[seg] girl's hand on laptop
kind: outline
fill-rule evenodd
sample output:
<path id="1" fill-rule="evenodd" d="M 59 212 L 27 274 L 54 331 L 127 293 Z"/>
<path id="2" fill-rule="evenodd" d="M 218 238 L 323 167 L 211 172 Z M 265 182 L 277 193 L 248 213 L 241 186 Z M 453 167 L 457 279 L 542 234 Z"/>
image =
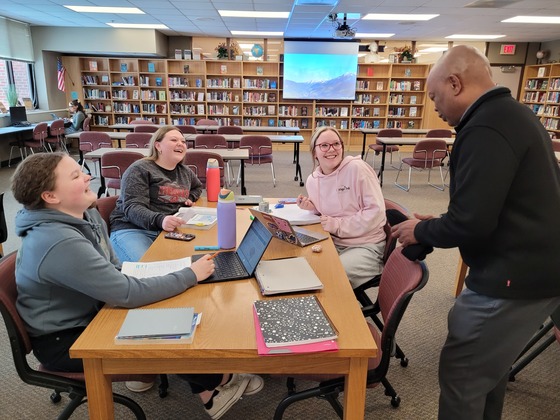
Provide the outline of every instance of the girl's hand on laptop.
<path id="1" fill-rule="evenodd" d="M 192 263 L 190 267 L 195 274 L 198 282 L 202 281 L 206 279 L 215 272 L 215 265 L 213 259 L 210 259 L 211 254 L 207 254 L 202 257 L 196 261 Z"/>

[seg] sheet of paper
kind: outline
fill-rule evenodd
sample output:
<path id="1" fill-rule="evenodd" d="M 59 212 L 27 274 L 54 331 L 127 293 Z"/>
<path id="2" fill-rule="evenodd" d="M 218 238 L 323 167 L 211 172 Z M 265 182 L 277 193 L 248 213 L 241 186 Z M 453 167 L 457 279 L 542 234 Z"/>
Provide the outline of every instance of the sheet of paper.
<path id="1" fill-rule="evenodd" d="M 152 262 L 123 262 L 121 272 L 128 275 L 138 278 L 144 278 L 163 275 L 173 272 L 178 271 L 191 265 L 191 257 L 187 257 L 180 259 Z"/>

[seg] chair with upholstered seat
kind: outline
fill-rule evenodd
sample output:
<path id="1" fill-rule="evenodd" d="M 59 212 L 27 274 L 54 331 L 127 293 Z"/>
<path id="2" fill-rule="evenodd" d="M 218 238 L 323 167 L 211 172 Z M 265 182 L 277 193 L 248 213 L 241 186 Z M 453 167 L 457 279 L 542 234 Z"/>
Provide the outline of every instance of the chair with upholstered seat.
<path id="1" fill-rule="evenodd" d="M 240 126 L 219 126 L 217 130 L 217 134 L 227 134 L 242 135 L 243 133 L 243 128 Z M 228 148 L 232 149 L 235 148 L 235 147 L 238 142 L 232 141 L 228 141 Z"/>
<path id="2" fill-rule="evenodd" d="M 218 126 L 219 124 L 216 120 L 204 118 L 200 119 L 196 122 L 197 127 L 198 126 Z M 205 133 L 212 133 L 212 131 L 210 130 L 205 130 Z"/>
<path id="3" fill-rule="evenodd" d="M 188 149 L 182 163 L 191 169 L 202 183 L 205 189 L 206 183 L 206 168 L 208 159 L 213 158 L 217 160 L 220 171 L 220 186 L 224 186 L 225 180 L 224 181 L 225 165 L 224 161 L 220 155 L 209 150 L 201 149 Z"/>
<path id="4" fill-rule="evenodd" d="M 400 398 L 388 380 L 387 375 L 395 344 L 395 339 L 398 327 L 412 296 L 426 285 L 428 278 L 428 271 L 424 262 L 408 260 L 402 253 L 402 248 L 398 247 L 392 252 L 388 260 L 382 275 L 377 299 L 374 305 L 363 308 L 364 315 L 375 320 L 378 314 L 383 320 L 375 326 L 369 324 L 370 330 L 378 348 L 378 356 L 374 359 L 369 359 L 366 385 L 371 388 L 381 383 L 385 389 L 385 395 L 391 396 L 391 405 L 397 408 L 400 404 Z M 294 378 L 320 382 L 316 387 L 296 392 L 290 388 L 288 396 L 281 401 L 276 410 L 273 420 L 280 420 L 283 416 L 286 409 L 293 403 L 314 397 L 321 397 L 327 400 L 339 416 L 343 418 L 343 408 L 338 399 L 339 394 L 344 391 L 345 379 L 334 375 L 303 375 L 295 375 Z"/>
<path id="5" fill-rule="evenodd" d="M 33 128 L 32 139 L 26 140 L 23 141 L 23 145 L 30 150 L 32 154 L 37 150 L 39 152 L 48 152 L 49 150 L 45 143 L 45 139 L 48 135 L 48 124 L 45 122 L 43 122 L 38 124 Z"/>
<path id="6" fill-rule="evenodd" d="M 133 125 L 137 125 L 148 124 L 152 125 L 155 124 L 151 121 L 146 120 L 142 119 L 134 119 L 129 122 L 129 124 Z"/>
<path id="7" fill-rule="evenodd" d="M 82 165 L 82 168 L 87 167 L 85 163 L 85 159 L 83 154 L 89 152 L 96 150 L 100 148 L 108 148 L 112 147 L 112 142 L 111 138 L 108 133 L 104 132 L 90 131 L 82 131 L 79 136 L 79 140 L 80 160 L 78 163 Z M 100 159 L 96 158 L 91 160 L 93 161 L 98 162 Z"/>
<path id="8" fill-rule="evenodd" d="M 427 133 L 425 137 L 428 138 L 452 138 L 453 136 L 453 132 L 449 129 L 432 129 L 427 132 Z"/>
<path id="9" fill-rule="evenodd" d="M 189 125 L 176 125 L 175 127 L 180 130 L 183 134 L 198 134 L 198 132 L 195 126 Z M 187 147 L 190 148 L 194 148 L 194 139 L 185 140 L 187 141 Z"/>
<path id="10" fill-rule="evenodd" d="M 115 149 L 115 151 L 104 153 L 101 158 L 101 175 L 105 181 L 105 194 L 108 195 L 109 187 L 116 190 L 120 189 L 122 176 L 131 164 L 140 159 L 144 158 L 143 153 L 132 151 Z"/>
<path id="11" fill-rule="evenodd" d="M 194 144 L 194 149 L 228 149 L 228 144 L 224 136 L 217 134 L 200 134 L 195 137 Z M 226 185 L 229 185 L 233 176 L 232 177 L 230 166 L 228 161 L 224 160 L 226 172 Z"/>
<path id="12" fill-rule="evenodd" d="M 135 132 L 131 133 L 128 133 L 125 138 L 127 148 L 148 148 L 152 137 L 152 134 L 148 132 Z M 141 128 L 141 125 L 137 126 Z"/>
<path id="13" fill-rule="evenodd" d="M 138 124 L 134 125 L 134 133 L 153 133 L 157 131 L 160 127 L 160 126 L 153 124 L 147 123 L 149 124 Z"/>
<path id="14" fill-rule="evenodd" d="M 272 143 L 268 136 L 258 135 L 246 135 L 241 138 L 239 145 L 240 149 L 249 149 L 249 159 L 245 160 L 241 164 L 261 165 L 262 164 L 270 163 L 271 167 L 273 185 L 275 188 L 275 174 L 273 162 Z M 239 185 L 240 179 L 241 168 L 239 168 L 237 183 Z"/>
<path id="15" fill-rule="evenodd" d="M 54 390 L 50 400 L 56 403 L 61 400 L 60 393 L 67 393 L 70 400 L 57 419 L 68 419 L 79 405 L 87 401 L 87 395 L 84 374 L 80 372 L 73 373 L 53 371 L 48 370 L 41 365 L 36 369 L 32 368 L 26 358 L 33 350 L 30 338 L 27 332 L 24 321 L 20 317 L 16 307 L 17 295 L 17 289 L 15 277 L 15 270 L 16 252 L 12 252 L 0 260 L 0 312 L 3 316 L 16 370 L 21 380 L 27 384 Z M 128 397 L 113 393 L 114 401 L 127 407 L 132 411 L 136 419 L 142 420 L 146 419 L 144 412 L 138 404 Z M 152 382 L 155 375 L 114 375 L 112 379 L 115 383 L 130 380 Z"/>
<path id="16" fill-rule="evenodd" d="M 372 160 L 372 167 L 375 168 L 375 156 L 381 154 L 383 150 L 383 145 L 377 141 L 377 137 L 402 137 L 402 130 L 394 128 L 389 128 L 385 129 L 381 129 L 378 133 L 376 137 L 376 143 L 368 145 L 368 148 L 364 157 L 364 161 L 367 161 L 367 157 L 370 150 L 374 152 L 374 156 Z M 390 161 L 392 165 L 392 157 L 394 152 L 398 153 L 400 149 L 398 145 L 386 145 L 386 153 L 388 153 L 392 156 Z"/>
<path id="17" fill-rule="evenodd" d="M 68 152 L 65 141 L 65 137 L 64 119 L 57 119 L 51 123 L 48 132 L 48 136 L 44 140 L 46 145 L 51 152 L 55 150 L 58 146 L 63 152 Z"/>
<path id="18" fill-rule="evenodd" d="M 426 139 L 418 142 L 415 146 L 413 152 L 412 157 L 408 158 L 403 158 L 399 167 L 395 183 L 396 186 L 408 192 L 410 190 L 412 169 L 424 170 L 428 169 L 428 184 L 433 187 L 442 191 L 445 189 L 444 177 L 442 169 L 442 164 L 443 160 L 448 154 L 446 141 L 438 139 Z M 407 187 L 398 183 L 398 179 L 404 165 L 409 166 L 408 182 Z M 439 170 L 441 181 L 441 187 L 430 182 L 431 170 L 436 166 Z"/>

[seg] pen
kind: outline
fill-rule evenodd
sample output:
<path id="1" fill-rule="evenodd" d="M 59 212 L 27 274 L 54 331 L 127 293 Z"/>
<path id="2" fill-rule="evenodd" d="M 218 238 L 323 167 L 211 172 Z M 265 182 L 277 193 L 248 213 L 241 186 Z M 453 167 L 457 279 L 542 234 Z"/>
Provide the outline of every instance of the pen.
<path id="1" fill-rule="evenodd" d="M 209 260 L 214 259 L 218 254 L 222 252 L 223 251 L 218 251 L 216 252 L 209 257 Z"/>
<path id="2" fill-rule="evenodd" d="M 220 249 L 219 246 L 195 246 L 194 249 L 196 251 L 212 251 L 212 250 L 216 251 Z"/>

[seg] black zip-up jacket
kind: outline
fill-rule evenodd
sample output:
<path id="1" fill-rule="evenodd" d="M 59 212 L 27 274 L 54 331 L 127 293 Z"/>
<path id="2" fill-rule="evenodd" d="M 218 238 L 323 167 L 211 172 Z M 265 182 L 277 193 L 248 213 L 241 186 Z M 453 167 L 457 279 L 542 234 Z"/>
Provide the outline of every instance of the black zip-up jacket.
<path id="1" fill-rule="evenodd" d="M 456 128 L 457 134 L 450 160 L 450 201 L 447 213 L 436 219 L 420 222 L 415 229 L 415 236 L 420 243 L 443 248 L 459 247 L 463 260 L 470 268 L 466 281 L 467 287 L 477 293 L 493 297 L 512 299 L 533 299 L 560 296 L 560 170 L 554 155 L 549 135 L 533 112 L 513 98 L 509 89 L 498 87 L 485 93 L 469 108 Z"/>

